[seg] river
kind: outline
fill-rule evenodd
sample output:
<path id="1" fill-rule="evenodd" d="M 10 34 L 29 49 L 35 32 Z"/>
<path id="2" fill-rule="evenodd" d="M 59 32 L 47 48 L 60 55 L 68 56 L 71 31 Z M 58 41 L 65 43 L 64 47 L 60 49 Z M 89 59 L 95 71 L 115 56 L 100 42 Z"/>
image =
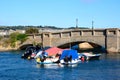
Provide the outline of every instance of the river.
<path id="1" fill-rule="evenodd" d="M 21 59 L 21 54 L 22 56 L 23 51 L 11 51 L 9 52 L 0 52 L 0 80 L 120 80 L 120 54 L 108 55 L 102 54 L 102 55 L 99 60 L 92 61 L 82 62 L 75 66 L 67 66 L 63 67 L 55 66 L 41 66 L 36 64 L 35 60 L 27 60 Z"/>

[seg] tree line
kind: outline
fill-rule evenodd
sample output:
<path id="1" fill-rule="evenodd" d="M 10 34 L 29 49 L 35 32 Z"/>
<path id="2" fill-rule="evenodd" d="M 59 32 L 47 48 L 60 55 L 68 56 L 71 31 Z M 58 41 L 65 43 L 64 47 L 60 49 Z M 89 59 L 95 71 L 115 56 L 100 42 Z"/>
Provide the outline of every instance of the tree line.
<path id="1" fill-rule="evenodd" d="M 29 26 L 24 26 L 18 25 L 20 26 L 0 26 L 0 30 L 7 30 L 11 29 L 16 30 L 17 29 L 24 30 L 28 28 L 43 28 L 41 29 L 45 28 L 58 29 L 75 29 L 76 27 L 71 27 L 65 28 L 61 28 L 54 26 L 40 26 L 42 25 L 38 26 L 31 26 L 33 25 Z M 88 29 L 88 27 L 78 27 L 80 29 Z"/>
<path id="2" fill-rule="evenodd" d="M 13 29 L 13 30 L 17 29 L 24 30 L 28 28 L 45 28 L 58 29 L 62 29 L 64 28 L 60 28 L 53 26 L 40 26 L 42 25 L 38 26 L 24 26 L 18 25 L 20 26 L 0 26 L 0 30 L 6 30 Z"/>

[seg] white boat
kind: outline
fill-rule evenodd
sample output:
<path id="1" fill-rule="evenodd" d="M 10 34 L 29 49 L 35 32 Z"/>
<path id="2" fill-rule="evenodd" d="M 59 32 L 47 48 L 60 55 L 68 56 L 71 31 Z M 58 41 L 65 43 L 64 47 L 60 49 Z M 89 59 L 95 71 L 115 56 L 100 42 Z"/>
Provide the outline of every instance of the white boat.
<path id="1" fill-rule="evenodd" d="M 76 50 L 64 50 L 61 55 L 60 60 L 60 62 L 61 64 L 70 65 L 76 64 L 80 61 L 79 58 L 78 54 Z"/>
<path id="2" fill-rule="evenodd" d="M 75 50 L 63 50 L 63 51 L 60 57 L 58 58 L 46 58 L 46 59 L 42 61 L 39 57 L 37 59 L 36 57 L 36 62 L 39 64 L 44 64 L 45 65 L 49 64 L 54 65 L 56 64 L 60 66 L 67 65 L 68 66 L 75 65 L 80 61 L 78 55 L 77 51 Z"/>
<path id="3" fill-rule="evenodd" d="M 79 55 L 84 57 L 86 61 L 87 60 L 98 60 L 101 55 L 102 54 L 98 54 L 88 53 L 79 53 Z"/>
<path id="4" fill-rule="evenodd" d="M 59 66 L 57 67 L 63 67 L 67 66 L 72 67 L 76 67 L 78 62 L 78 60 L 72 60 L 72 61 L 67 63 L 62 60 L 58 63 L 59 62 L 55 62 L 49 59 L 42 61 L 44 62 L 39 61 L 39 59 L 36 59 L 37 65 L 38 63 L 37 67 L 45 67 L 49 68 L 57 66 L 55 67 Z"/>
<path id="5" fill-rule="evenodd" d="M 52 58 L 47 58 L 44 60 L 43 61 L 38 57 L 37 59 L 36 57 L 36 62 L 39 64 L 53 64 L 54 62 Z"/>

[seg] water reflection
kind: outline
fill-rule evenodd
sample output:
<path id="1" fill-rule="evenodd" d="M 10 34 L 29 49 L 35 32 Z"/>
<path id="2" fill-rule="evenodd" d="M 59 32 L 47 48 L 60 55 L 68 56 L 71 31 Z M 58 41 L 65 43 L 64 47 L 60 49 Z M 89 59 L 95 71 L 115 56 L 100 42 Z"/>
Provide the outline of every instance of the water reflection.
<path id="1" fill-rule="evenodd" d="M 53 64 L 36 64 L 36 68 L 57 68 L 70 67 L 77 67 L 78 64 L 67 65 L 63 65 Z"/>
<path id="2" fill-rule="evenodd" d="M 57 64 L 36 64 L 36 67 L 39 68 L 57 68 L 62 67 Z"/>
<path id="3" fill-rule="evenodd" d="M 112 54 L 108 54 L 106 58 L 111 59 L 116 59 L 120 60 L 120 54 L 118 53 L 114 53 Z"/>

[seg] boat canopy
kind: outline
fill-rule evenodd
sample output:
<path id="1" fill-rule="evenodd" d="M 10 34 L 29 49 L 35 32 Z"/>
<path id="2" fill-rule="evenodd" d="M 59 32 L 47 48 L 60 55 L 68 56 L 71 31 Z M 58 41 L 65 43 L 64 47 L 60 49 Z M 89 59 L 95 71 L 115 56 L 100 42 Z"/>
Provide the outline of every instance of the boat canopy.
<path id="1" fill-rule="evenodd" d="M 69 50 L 63 50 L 62 54 L 61 55 L 60 60 L 64 59 L 65 57 L 69 57 L 68 58 L 72 57 L 72 59 L 78 59 L 78 55 L 77 50 L 73 50 L 71 49 Z"/>
<path id="2" fill-rule="evenodd" d="M 57 54 L 61 54 L 63 50 L 64 49 L 61 49 L 56 47 L 52 47 L 44 51 L 48 53 L 48 56 L 55 56 Z"/>

